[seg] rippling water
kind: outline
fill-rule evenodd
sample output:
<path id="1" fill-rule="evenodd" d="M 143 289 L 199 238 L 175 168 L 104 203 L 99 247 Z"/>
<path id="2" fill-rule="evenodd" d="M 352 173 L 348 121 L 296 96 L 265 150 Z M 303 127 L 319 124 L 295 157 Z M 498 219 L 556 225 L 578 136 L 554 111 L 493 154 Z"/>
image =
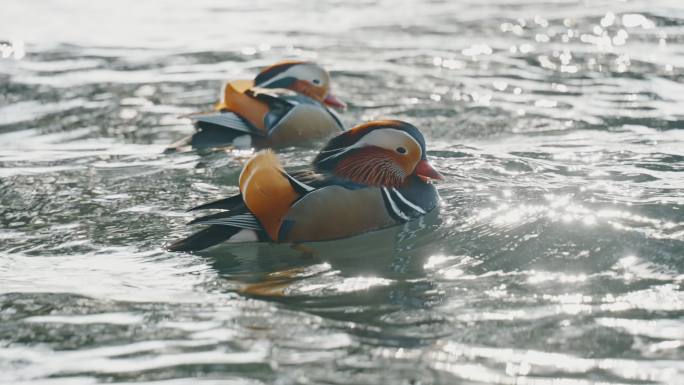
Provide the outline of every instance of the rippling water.
<path id="1" fill-rule="evenodd" d="M 101 382 L 171 384 L 675 384 L 684 384 L 684 11 L 681 1 L 398 1 L 144 2 L 8 1 L 0 16 L 0 384 L 88 384 Z M 442 199 L 441 212 L 405 226 L 342 241 L 314 245 L 321 253 L 311 260 L 284 246 L 244 246 L 202 255 L 164 252 L 162 244 L 187 233 L 188 207 L 235 192 L 236 177 L 249 152 L 161 154 L 166 145 L 193 131 L 184 114 L 210 108 L 224 79 L 252 76 L 262 66 L 291 57 L 314 59 L 332 69 L 336 93 L 351 104 L 343 118 L 347 125 L 384 116 L 410 120 L 426 132 L 432 161 L 448 178 L 438 186 Z M 282 154 L 288 164 L 301 165 L 313 159 L 314 149 L 289 149 Z"/>

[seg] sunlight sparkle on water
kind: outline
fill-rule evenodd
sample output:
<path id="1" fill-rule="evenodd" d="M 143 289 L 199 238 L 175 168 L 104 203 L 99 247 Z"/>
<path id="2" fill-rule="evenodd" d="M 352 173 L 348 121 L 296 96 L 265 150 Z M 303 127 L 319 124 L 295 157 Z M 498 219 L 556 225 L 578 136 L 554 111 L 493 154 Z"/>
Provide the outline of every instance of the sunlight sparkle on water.
<path id="1" fill-rule="evenodd" d="M 32 385 L 113 382 L 159 385 L 202 384 L 322 383 L 566 385 L 625 384 L 684 385 L 684 269 L 683 129 L 684 21 L 676 0 L 590 2 L 470 1 L 331 1 L 303 3 L 291 0 L 245 2 L 168 0 L 164 2 L 61 0 L 45 2 L 7 0 L 0 11 L 0 210 L 3 225 L 0 235 L 0 383 Z M 212 111 L 227 80 L 252 79 L 261 69 L 281 60 L 315 60 L 330 71 L 334 92 L 351 107 L 338 114 L 346 127 L 371 119 L 399 118 L 415 124 L 425 136 L 429 161 L 447 177 L 435 185 L 440 195 L 439 211 L 406 225 L 311 247 L 317 252 L 305 256 L 285 245 L 224 245 L 200 254 L 168 252 L 163 244 L 202 228 L 186 223 L 201 214 L 186 209 L 237 193 L 240 170 L 255 150 L 245 148 L 163 154 L 165 147 L 195 132 L 189 113 Z M 300 169 L 312 162 L 323 142 L 304 147 L 277 149 L 284 166 Z"/>

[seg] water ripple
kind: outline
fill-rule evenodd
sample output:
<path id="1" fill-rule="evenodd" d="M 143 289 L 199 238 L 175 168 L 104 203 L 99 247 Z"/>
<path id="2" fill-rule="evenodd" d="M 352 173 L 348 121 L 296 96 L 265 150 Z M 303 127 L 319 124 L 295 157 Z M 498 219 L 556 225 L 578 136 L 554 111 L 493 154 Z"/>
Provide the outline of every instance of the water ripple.
<path id="1" fill-rule="evenodd" d="M 584 3 L 573 0 L 543 2 L 507 1 L 322 1 L 305 5 L 286 0 L 228 4 L 219 0 L 169 1 L 162 7 L 130 0 L 110 4 L 59 0 L 37 7 L 32 2 L 9 1 L 0 17 L 0 356 L 0 383 L 29 384 L 141 383 L 171 385 L 188 383 L 217 384 L 395 383 L 400 384 L 556 384 L 637 383 L 678 384 L 683 382 L 684 248 L 684 130 L 684 14 L 678 0 Z M 406 119 L 421 127 L 428 137 L 430 159 L 447 178 L 439 186 L 441 211 L 413 223 L 339 242 L 312 244 L 319 253 L 308 259 L 286 245 L 225 247 L 203 255 L 166 253 L 160 245 L 186 233 L 190 206 L 235 193 L 240 168 L 253 151 L 161 154 L 166 145 L 193 132 L 187 113 L 211 109 L 224 80 L 252 76 L 258 69 L 284 57 L 317 60 L 331 70 L 337 94 L 351 106 L 342 117 L 346 124 L 388 117 Z M 285 149 L 280 154 L 290 167 L 304 166 L 316 155 L 313 149 Z"/>

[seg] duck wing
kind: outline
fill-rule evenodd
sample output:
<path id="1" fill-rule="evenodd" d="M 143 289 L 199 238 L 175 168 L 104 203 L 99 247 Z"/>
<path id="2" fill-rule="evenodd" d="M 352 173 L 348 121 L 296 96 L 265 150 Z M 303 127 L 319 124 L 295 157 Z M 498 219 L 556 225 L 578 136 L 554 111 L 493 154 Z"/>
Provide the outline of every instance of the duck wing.
<path id="1" fill-rule="evenodd" d="M 351 183 L 328 174 L 321 174 L 309 169 L 286 172 L 276 156 L 269 151 L 261 151 L 246 164 L 240 176 L 240 194 L 197 206 L 187 211 L 214 209 L 225 210 L 221 212 L 199 217 L 188 223 L 210 226 L 188 237 L 170 244 L 167 248 L 172 251 L 198 251 L 224 242 L 267 241 L 280 241 L 287 240 L 280 234 L 284 230 L 289 231 L 294 223 L 293 218 L 288 219 L 294 206 L 299 206 L 299 202 L 305 200 L 310 196 L 316 196 L 315 200 L 336 201 L 335 189 L 350 190 L 362 189 L 364 186 Z M 295 213 L 302 213 L 298 208 Z"/>

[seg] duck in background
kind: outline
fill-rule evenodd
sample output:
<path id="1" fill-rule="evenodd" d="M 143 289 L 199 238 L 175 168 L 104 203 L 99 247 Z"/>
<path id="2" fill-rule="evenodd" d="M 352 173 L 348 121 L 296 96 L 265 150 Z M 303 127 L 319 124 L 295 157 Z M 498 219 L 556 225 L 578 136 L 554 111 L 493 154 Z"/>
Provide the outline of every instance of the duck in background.
<path id="1" fill-rule="evenodd" d="M 331 139 L 314 160 L 311 169 L 287 173 L 275 155 L 269 151 L 259 152 L 245 165 L 239 178 L 240 194 L 196 207 L 191 210 L 210 209 L 221 209 L 226 211 L 195 219 L 189 224 L 201 224 L 210 226 L 167 247 L 172 251 L 198 251 L 226 242 L 232 243 L 259 241 L 297 243 L 339 239 L 404 223 L 424 215 L 437 207 L 438 195 L 430 180 L 443 178 L 427 161 L 425 140 L 419 130 L 409 123 L 393 120 L 385 120 L 361 124 Z"/>
<path id="2" fill-rule="evenodd" d="M 320 66 L 312 62 L 300 61 L 282 61 L 264 69 L 252 80 L 238 80 L 229 82 L 224 86 L 222 100 L 215 107 L 216 112 L 205 114 L 191 115 L 197 130 L 194 134 L 171 145 L 166 151 L 178 150 L 188 146 L 197 149 L 230 146 L 242 147 L 273 148 L 308 144 L 313 141 L 326 139 L 344 130 L 342 123 L 334 111 L 326 107 L 346 108 L 345 104 L 335 97 L 330 91 L 331 81 L 328 72 Z"/>

